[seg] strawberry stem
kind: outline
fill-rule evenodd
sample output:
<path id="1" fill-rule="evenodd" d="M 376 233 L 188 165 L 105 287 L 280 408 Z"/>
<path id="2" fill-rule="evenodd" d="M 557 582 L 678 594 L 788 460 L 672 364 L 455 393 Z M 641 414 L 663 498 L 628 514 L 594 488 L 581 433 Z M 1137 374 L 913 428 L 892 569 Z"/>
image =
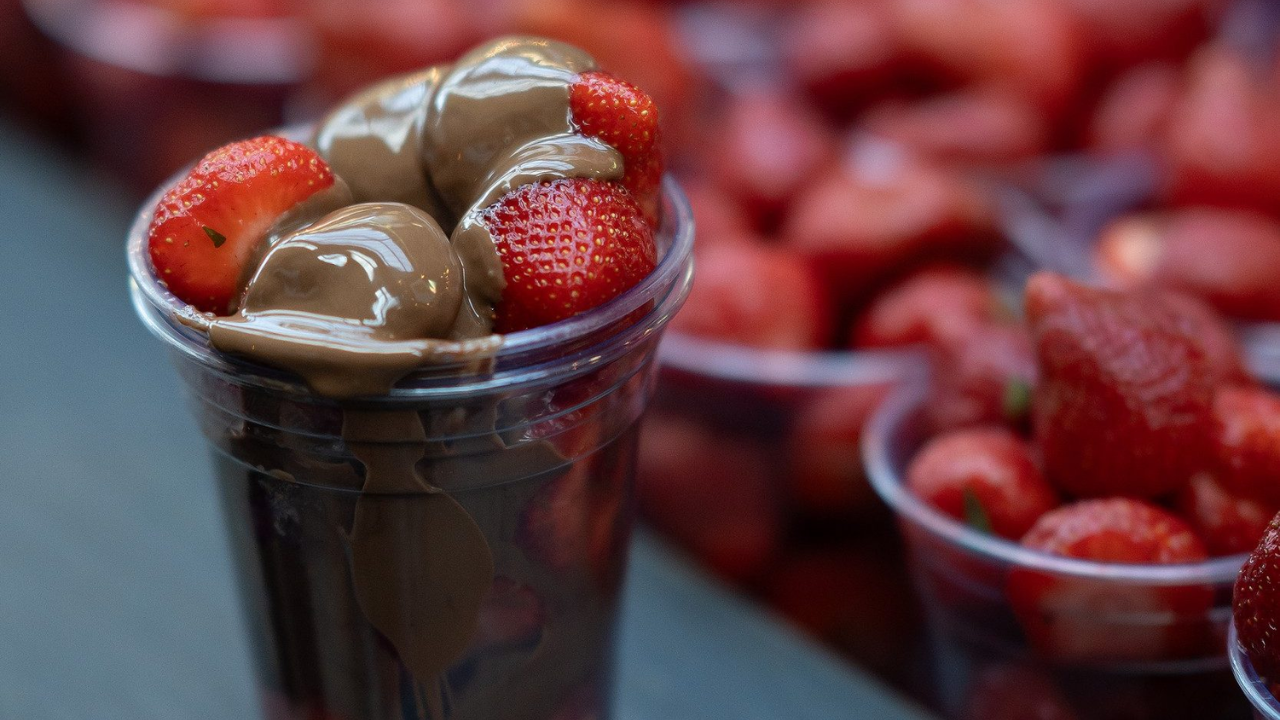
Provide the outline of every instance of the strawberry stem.
<path id="1" fill-rule="evenodd" d="M 966 487 L 962 492 L 965 521 L 967 525 L 984 534 L 993 534 L 990 518 L 972 488 Z"/>

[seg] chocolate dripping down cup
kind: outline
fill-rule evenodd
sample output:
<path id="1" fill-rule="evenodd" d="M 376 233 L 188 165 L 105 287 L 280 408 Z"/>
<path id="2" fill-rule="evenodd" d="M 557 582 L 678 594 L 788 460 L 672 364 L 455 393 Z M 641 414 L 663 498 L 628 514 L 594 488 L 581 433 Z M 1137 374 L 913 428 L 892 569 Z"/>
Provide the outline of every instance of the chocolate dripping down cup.
<path id="1" fill-rule="evenodd" d="M 213 351 L 206 336 L 181 319 L 188 310 L 153 276 L 147 256 L 147 228 L 155 198 L 144 205 L 128 237 L 131 300 L 145 325 L 167 345 L 194 414 L 210 445 L 266 718 L 364 720 L 506 718 L 536 720 L 609 717 L 619 591 L 626 564 L 633 513 L 632 486 L 639 423 L 654 386 L 656 349 L 667 322 L 685 300 L 692 280 L 693 216 L 679 187 L 668 177 L 664 185 L 658 266 L 642 283 L 605 305 L 560 323 L 507 335 L 481 362 L 440 363 L 418 369 L 385 394 L 340 403 L 315 395 L 296 376 Z M 411 468 L 420 485 L 372 481 L 384 464 Z"/>

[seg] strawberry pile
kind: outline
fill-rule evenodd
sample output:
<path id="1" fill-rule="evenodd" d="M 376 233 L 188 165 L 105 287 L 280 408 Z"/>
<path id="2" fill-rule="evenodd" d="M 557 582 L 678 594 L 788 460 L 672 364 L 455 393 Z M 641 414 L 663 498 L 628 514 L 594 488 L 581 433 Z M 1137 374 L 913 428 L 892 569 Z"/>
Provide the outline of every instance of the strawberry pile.
<path id="1" fill-rule="evenodd" d="M 1242 554 L 1255 546 L 1280 505 L 1280 395 L 1260 387 L 1244 368 L 1230 333 L 1212 310 L 1189 296 L 1154 290 L 1120 291 L 1090 287 L 1055 274 L 1039 273 L 1028 281 L 1025 293 L 1026 328 L 1004 325 L 1008 332 L 1022 335 L 1034 358 L 1016 414 L 961 417 L 948 409 L 956 402 L 946 382 L 948 370 L 925 410 L 935 434 L 912 459 L 904 475 L 907 489 L 938 511 L 974 528 L 1044 553 L 1103 563 L 1142 564 L 1198 563 L 1211 557 Z M 1005 585 L 1009 600 L 1029 639 L 1040 651 L 1064 660 L 1151 660 L 1194 656 L 1208 645 L 1205 629 L 1195 623 L 1109 626 L 1101 619 L 1110 603 L 1121 602 L 1132 612 L 1171 613 L 1190 618 L 1202 617 L 1211 603 L 1211 590 L 1203 587 L 1126 588 L 1121 601 L 1102 583 L 1016 568 Z"/>

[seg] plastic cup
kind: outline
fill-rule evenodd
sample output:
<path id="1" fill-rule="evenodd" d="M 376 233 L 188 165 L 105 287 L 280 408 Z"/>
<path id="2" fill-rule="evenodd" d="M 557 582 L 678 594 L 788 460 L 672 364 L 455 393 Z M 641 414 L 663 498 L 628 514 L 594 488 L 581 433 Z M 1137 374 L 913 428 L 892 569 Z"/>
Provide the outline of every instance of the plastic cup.
<path id="1" fill-rule="evenodd" d="M 892 521 L 864 478 L 858 446 L 863 422 L 897 383 L 926 364 L 921 351 L 809 352 L 766 351 L 713 342 L 672 331 L 665 336 L 660 352 L 660 381 L 641 442 L 639 497 L 642 517 L 718 576 L 751 593 L 858 662 L 906 689 L 915 684 L 920 654 L 910 638 L 920 626 L 916 607 L 899 599 L 910 591 Z"/>
<path id="2" fill-rule="evenodd" d="M 181 13 L 181 3 L 152 3 L 129 0 L 22 0 L 32 21 L 63 49 L 62 70 L 66 76 L 77 128 L 95 161 L 142 194 L 195 157 L 221 144 L 282 123 L 289 94 L 310 73 L 314 58 L 313 42 L 303 22 L 287 15 L 193 17 Z"/>
<path id="3" fill-rule="evenodd" d="M 1215 558 L 1201 563 L 1170 565 L 1108 564 L 1054 556 L 976 531 L 930 508 L 905 489 L 902 478 L 909 461 L 927 439 L 922 414 L 928 385 L 906 387 L 883 405 L 864 436 L 864 454 L 872 485 L 893 510 L 907 545 L 911 572 L 927 612 L 937 668 L 937 706 L 950 717 L 969 719 L 976 707 L 991 707 L 991 693 L 1035 693 L 1016 701 L 1060 705 L 1062 716 L 1082 720 L 1157 718 L 1247 718 L 1248 708 L 1233 687 L 1224 646 L 1230 620 L 1232 585 L 1245 556 Z M 1012 672 L 1020 678 L 1014 685 L 993 681 Z"/>
<path id="4" fill-rule="evenodd" d="M 466 373 L 458 367 L 426 367 L 401 381 L 388 395 L 338 404 L 314 395 L 289 374 L 213 352 L 204 336 L 171 319 L 181 304 L 156 282 L 148 267 L 146 240 L 150 203 L 144 207 L 127 240 L 133 303 L 143 321 L 169 348 L 197 420 L 210 443 L 267 717 L 288 719 L 521 718 L 540 720 L 609 717 L 616 614 L 633 516 L 632 483 L 639 422 L 654 386 L 656 348 L 665 325 L 686 297 L 692 279 L 693 218 L 679 188 L 669 179 L 664 188 L 665 221 L 659 236 L 660 261 L 654 273 L 613 302 L 562 323 L 508 335 L 485 371 Z M 364 484 L 386 457 L 399 453 L 434 489 L 372 491 Z"/>
<path id="5" fill-rule="evenodd" d="M 1227 649 L 1233 674 L 1245 697 L 1252 706 L 1256 720 L 1280 720 L 1280 704 L 1267 683 L 1258 676 L 1250 660 L 1238 640 L 1234 623 L 1229 630 Z"/>

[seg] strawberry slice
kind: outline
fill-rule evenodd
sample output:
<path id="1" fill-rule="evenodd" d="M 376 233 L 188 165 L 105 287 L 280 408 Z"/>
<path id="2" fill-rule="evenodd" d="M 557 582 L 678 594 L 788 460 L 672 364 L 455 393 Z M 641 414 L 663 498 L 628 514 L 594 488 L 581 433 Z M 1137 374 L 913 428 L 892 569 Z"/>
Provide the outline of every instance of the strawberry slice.
<path id="1" fill-rule="evenodd" d="M 495 308 L 495 332 L 508 333 L 556 322 L 601 305 L 633 287 L 656 267 L 657 252 L 652 230 L 632 196 L 619 184 L 591 179 L 573 178 L 524 185 L 514 190 L 485 210 L 481 219 L 491 235 L 502 263 L 506 282 L 502 300 Z"/>
<path id="2" fill-rule="evenodd" d="M 234 310 L 241 290 L 270 228 L 284 213 L 311 196 L 334 185 L 334 175 L 316 152 L 301 144 L 275 136 L 266 136 L 229 144 L 206 155 L 178 184 L 168 190 L 158 203 L 149 229 L 149 252 L 157 277 L 180 299 L 204 311 L 227 315 Z"/>
<path id="3" fill-rule="evenodd" d="M 606 72 L 592 71 L 578 75 L 571 88 L 570 105 L 573 120 L 583 135 L 601 140 L 619 151 L 624 159 L 624 175 L 621 182 L 638 202 L 650 224 L 656 226 L 658 220 L 660 184 L 664 166 L 661 150 L 657 108 L 653 100 L 639 88 Z"/>

